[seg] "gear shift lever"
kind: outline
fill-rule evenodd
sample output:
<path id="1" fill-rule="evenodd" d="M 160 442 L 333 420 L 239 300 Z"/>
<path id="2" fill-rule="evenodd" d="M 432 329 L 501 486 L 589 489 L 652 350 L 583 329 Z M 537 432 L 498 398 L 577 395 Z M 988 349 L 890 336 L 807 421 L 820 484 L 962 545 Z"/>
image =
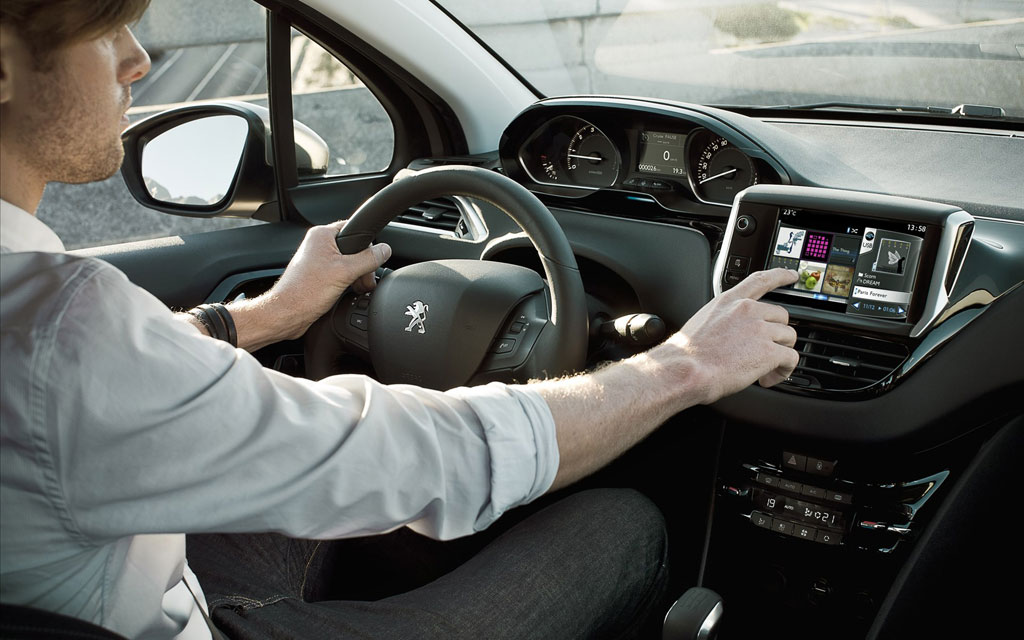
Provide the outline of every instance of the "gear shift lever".
<path id="1" fill-rule="evenodd" d="M 663 623 L 662 640 L 713 640 L 717 633 L 717 627 L 723 612 L 722 597 L 708 588 L 694 587 L 687 590 L 670 608 Z"/>

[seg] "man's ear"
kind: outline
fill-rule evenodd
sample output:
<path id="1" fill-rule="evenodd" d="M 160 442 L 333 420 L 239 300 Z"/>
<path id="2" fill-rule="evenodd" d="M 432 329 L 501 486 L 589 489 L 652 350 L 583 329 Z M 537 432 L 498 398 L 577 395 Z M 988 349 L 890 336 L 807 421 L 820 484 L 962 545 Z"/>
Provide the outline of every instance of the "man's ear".
<path id="1" fill-rule="evenodd" d="M 13 81 L 11 76 L 13 69 L 13 64 L 11 47 L 14 45 L 14 36 L 10 29 L 7 25 L 0 24 L 0 104 L 5 104 L 10 100 L 13 89 Z"/>

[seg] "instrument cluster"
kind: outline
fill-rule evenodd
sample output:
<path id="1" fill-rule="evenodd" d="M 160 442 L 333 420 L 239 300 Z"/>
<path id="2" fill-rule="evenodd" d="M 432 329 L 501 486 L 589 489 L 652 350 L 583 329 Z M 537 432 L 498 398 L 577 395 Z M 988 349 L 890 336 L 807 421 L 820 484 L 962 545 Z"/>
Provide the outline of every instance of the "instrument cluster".
<path id="1" fill-rule="evenodd" d="M 590 116 L 561 115 L 548 119 L 535 128 L 515 149 L 515 162 L 525 174 L 533 190 L 564 195 L 581 195 L 598 190 L 611 189 L 643 193 L 667 206 L 679 205 L 681 200 L 728 207 L 744 188 L 764 182 L 779 182 L 771 168 L 762 166 L 730 138 L 690 121 L 634 118 L 629 122 L 595 113 Z"/>

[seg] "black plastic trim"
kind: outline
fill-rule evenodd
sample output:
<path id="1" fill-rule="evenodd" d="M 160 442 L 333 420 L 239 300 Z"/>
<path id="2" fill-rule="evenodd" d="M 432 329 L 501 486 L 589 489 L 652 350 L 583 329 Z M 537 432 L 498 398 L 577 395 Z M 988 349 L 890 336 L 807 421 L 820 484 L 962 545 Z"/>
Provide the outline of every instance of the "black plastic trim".
<path id="1" fill-rule="evenodd" d="M 267 164 L 267 147 L 269 135 L 266 110 L 261 107 L 240 102 L 218 102 L 189 104 L 161 112 L 136 123 L 124 132 L 122 139 L 125 152 L 121 170 L 121 174 L 130 193 L 139 203 L 148 208 L 175 215 L 200 218 L 225 217 L 257 217 L 268 220 L 255 213 L 259 207 L 272 199 L 275 190 L 274 169 Z M 219 115 L 237 116 L 246 121 L 248 131 L 236 171 L 224 199 L 210 206 L 181 205 L 154 199 L 144 183 L 141 168 L 141 159 L 145 146 L 155 138 L 173 128 L 194 120 Z"/>
<path id="2" fill-rule="evenodd" d="M 538 98 L 545 98 L 544 94 L 539 91 L 530 81 L 500 55 L 486 42 L 470 29 L 458 18 L 444 6 L 435 0 L 430 1 L 454 23 L 462 29 L 496 60 L 501 64 L 529 90 Z"/>
<path id="3" fill-rule="evenodd" d="M 295 215 L 295 207 L 289 192 L 298 182 L 296 159 L 294 145 L 294 133 L 291 82 L 290 47 L 290 37 L 291 23 L 277 11 L 268 11 L 267 18 L 268 102 L 271 121 L 271 140 L 275 161 L 276 184 L 279 204 L 283 218 L 290 219 Z"/>

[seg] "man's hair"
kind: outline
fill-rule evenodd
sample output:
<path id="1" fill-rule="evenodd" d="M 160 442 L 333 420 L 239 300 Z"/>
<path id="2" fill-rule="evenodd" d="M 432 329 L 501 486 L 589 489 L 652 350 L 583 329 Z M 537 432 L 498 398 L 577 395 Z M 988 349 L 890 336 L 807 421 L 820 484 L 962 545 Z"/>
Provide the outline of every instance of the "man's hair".
<path id="1" fill-rule="evenodd" d="M 34 56 L 38 66 L 45 66 L 52 53 L 66 46 L 98 37 L 123 25 L 134 23 L 141 18 L 151 0 L 1 0 L 0 5 L 0 23 L 12 27 Z"/>

